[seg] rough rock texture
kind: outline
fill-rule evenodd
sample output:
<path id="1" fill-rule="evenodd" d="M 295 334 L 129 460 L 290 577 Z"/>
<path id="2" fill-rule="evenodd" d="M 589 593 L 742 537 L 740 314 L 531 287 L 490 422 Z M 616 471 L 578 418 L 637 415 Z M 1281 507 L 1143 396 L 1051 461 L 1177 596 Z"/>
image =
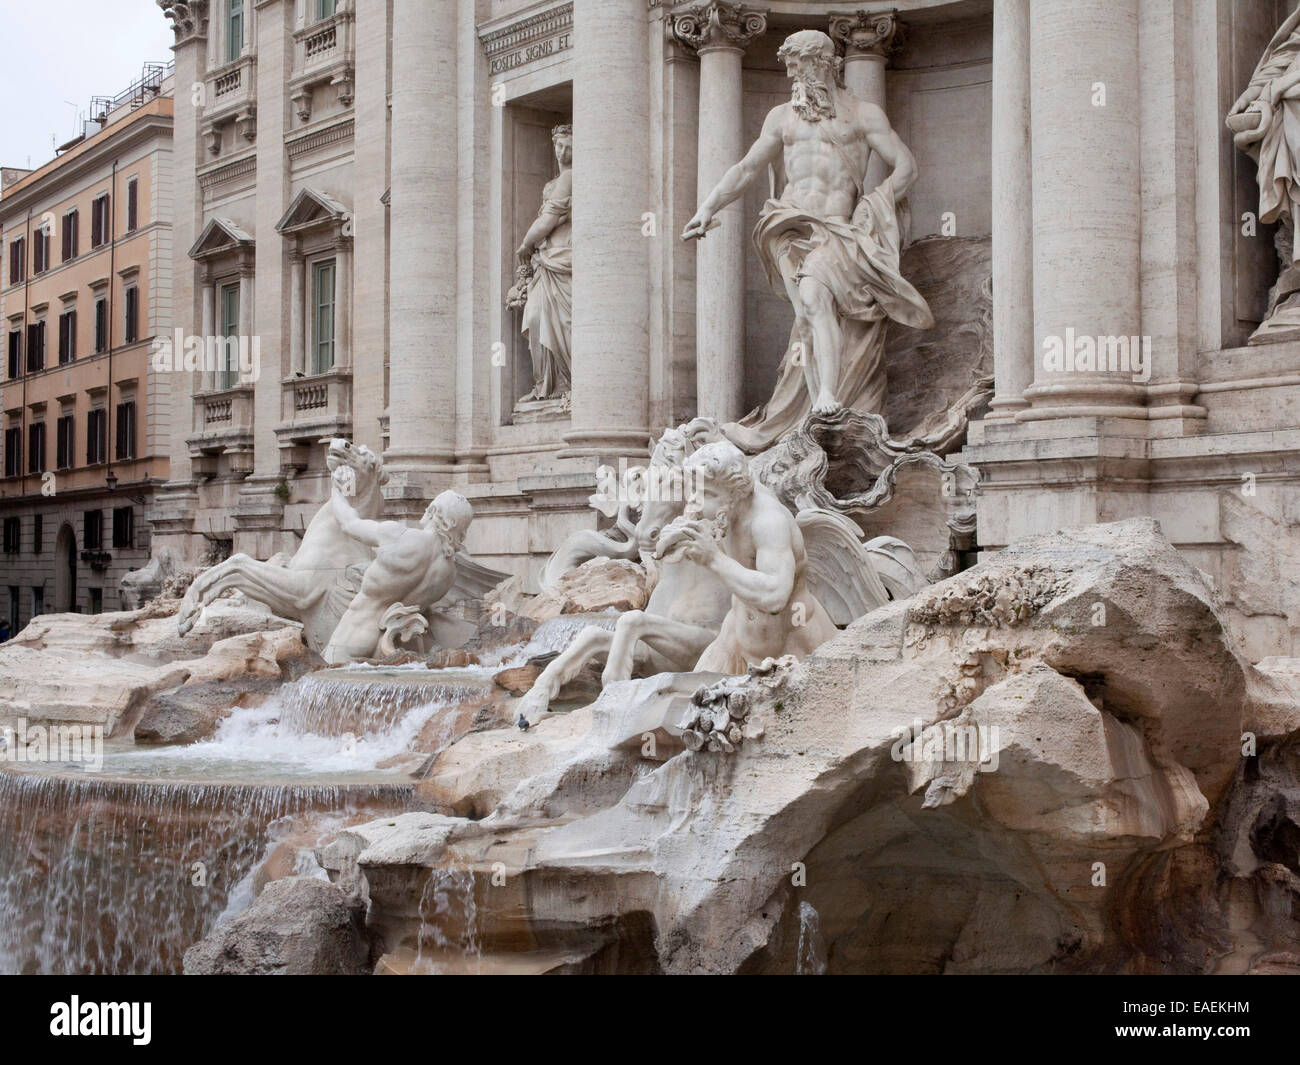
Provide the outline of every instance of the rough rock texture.
<path id="1" fill-rule="evenodd" d="M 190 675 L 180 687 L 151 697 L 134 728 L 135 742 L 151 744 L 189 744 L 206 738 L 235 707 L 258 704 L 284 684 L 325 665 L 306 645 L 298 626 L 231 637 L 214 643 L 206 657 L 186 663 Z"/>
<path id="2" fill-rule="evenodd" d="M 515 696 L 521 696 L 532 689 L 538 678 L 546 667 L 558 654 L 553 652 L 531 658 L 522 666 L 506 668 L 493 675 L 494 684 Z M 590 663 L 575 677 L 562 686 L 555 701 L 559 702 L 581 700 L 589 702 L 597 698 L 601 689 L 601 672 L 602 662 Z"/>
<path id="3" fill-rule="evenodd" d="M 159 614 L 153 607 L 97 615 L 53 614 L 36 617 L 15 638 L 0 646 L 0 727 L 25 717 L 29 725 L 55 721 L 103 725 L 107 733 L 132 726 L 154 697 L 188 683 L 228 684 L 250 669 L 255 677 L 284 676 L 305 671 L 306 665 L 285 668 L 302 642 L 295 627 L 282 637 L 273 633 L 292 624 L 240 599 L 229 598 L 211 604 L 201 624 L 183 637 L 177 635 L 175 612 Z"/>
<path id="4" fill-rule="evenodd" d="M 638 563 L 620 559 L 598 558 L 589 560 L 561 577 L 552 588 L 533 599 L 521 603 L 518 613 L 541 622 L 561 615 L 603 611 L 612 608 L 619 611 L 644 608 L 651 590 L 645 568 Z"/>
<path id="5" fill-rule="evenodd" d="M 326 881 L 308 877 L 291 877 L 271 882 L 249 909 L 223 924 L 185 953 L 184 970 L 187 975 L 344 975 L 370 972 L 370 947 L 364 928 L 365 901 Z"/>
<path id="6" fill-rule="evenodd" d="M 902 440 L 915 436 L 937 436 L 945 442 L 936 449 L 944 455 L 964 437 L 965 423 L 970 413 L 990 396 L 993 375 L 991 261 L 991 238 L 926 237 L 914 242 L 902 253 L 901 270 L 927 300 L 936 322 L 929 330 L 890 328 L 886 356 L 888 388 L 884 413 L 893 437 Z"/>
<path id="7" fill-rule="evenodd" d="M 814 967 L 832 972 L 1300 972 L 1300 666 L 1278 660 L 1259 670 L 1242 661 L 1222 625 L 1222 605 L 1201 575 L 1144 518 L 1025 540 L 907 601 L 892 603 L 859 620 L 798 665 L 748 682 L 747 736 L 733 751 L 684 750 L 680 730 L 694 690 L 719 678 L 672 674 L 613 685 L 592 706 L 546 720 L 532 730 L 471 733 L 442 753 L 420 788 L 420 796 L 454 817 L 388 824 L 385 844 L 358 850 L 357 869 L 368 885 L 372 926 L 383 930 L 384 971 L 474 963 L 480 971 L 792 972 L 800 965 L 801 928 L 814 921 L 822 947 Z"/>

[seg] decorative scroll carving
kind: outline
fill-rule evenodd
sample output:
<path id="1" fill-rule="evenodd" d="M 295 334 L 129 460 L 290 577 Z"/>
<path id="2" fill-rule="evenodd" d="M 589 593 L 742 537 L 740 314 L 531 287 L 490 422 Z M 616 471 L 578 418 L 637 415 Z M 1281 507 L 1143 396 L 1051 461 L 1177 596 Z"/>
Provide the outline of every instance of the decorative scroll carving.
<path id="1" fill-rule="evenodd" d="M 674 39 L 694 50 L 724 47 L 744 49 L 754 37 L 765 33 L 767 22 L 766 12 L 740 4 L 719 0 L 712 0 L 673 15 L 671 29 Z"/>
<path id="2" fill-rule="evenodd" d="M 903 25 L 898 21 L 896 12 L 874 13 L 860 11 L 847 15 L 833 15 L 830 20 L 830 36 L 844 47 L 847 56 L 874 55 L 887 59 L 897 51 L 905 38 Z"/>
<path id="3" fill-rule="evenodd" d="M 176 43 L 181 43 L 195 36 L 206 36 L 208 19 L 208 0 L 157 0 L 158 5 L 166 17 L 171 21 Z"/>

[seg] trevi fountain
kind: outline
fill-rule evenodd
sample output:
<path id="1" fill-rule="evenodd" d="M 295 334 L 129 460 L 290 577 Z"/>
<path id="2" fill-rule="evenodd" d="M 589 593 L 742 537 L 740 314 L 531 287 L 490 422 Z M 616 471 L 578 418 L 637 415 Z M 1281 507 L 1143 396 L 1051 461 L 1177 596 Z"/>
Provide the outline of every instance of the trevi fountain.
<path id="1" fill-rule="evenodd" d="M 517 379 L 502 410 L 526 433 L 572 424 L 551 476 L 579 501 L 531 541 L 479 476 L 414 477 L 398 397 L 398 283 L 436 286 L 445 272 L 399 253 L 399 203 L 413 178 L 393 145 L 391 441 L 321 434 L 302 461 L 319 490 L 292 541 L 242 541 L 220 558 L 171 549 L 160 520 L 154 561 L 122 582 L 129 610 L 41 614 L 0 647 L 0 968 L 9 973 L 618 974 L 1297 974 L 1300 964 L 1300 291 L 1294 237 L 1300 205 L 1300 11 L 1263 0 L 973 0 L 859 5 L 575 2 L 571 5 L 434 4 L 453 24 L 567 10 L 557 50 L 573 88 L 531 118 L 542 176 L 497 243 L 500 266 L 461 255 L 454 269 L 500 272 L 491 285 L 459 280 L 462 312 L 508 323 Z M 626 391 L 636 329 L 660 338 L 688 323 L 692 401 L 665 404 Z M 665 152 L 676 123 L 693 145 L 653 171 L 672 192 L 651 233 L 625 181 L 639 159 Z M 695 298 L 621 274 L 623 248 L 688 266 Z M 478 378 L 436 381 L 433 362 L 402 379 L 402 405 Z M 493 63 L 447 107 L 484 107 L 507 62 Z M 937 206 L 969 186 L 979 207 L 945 229 Z M 620 405 L 673 416 L 637 438 Z M 630 326 L 618 313 L 630 280 L 649 310 Z M 926 111 L 952 85 L 975 86 L 966 105 Z M 692 71 L 693 97 L 653 66 Z M 741 67 L 762 44 L 762 83 Z M 394 75 L 393 123 L 408 103 Z M 536 520 L 564 508 L 538 497 Z"/>

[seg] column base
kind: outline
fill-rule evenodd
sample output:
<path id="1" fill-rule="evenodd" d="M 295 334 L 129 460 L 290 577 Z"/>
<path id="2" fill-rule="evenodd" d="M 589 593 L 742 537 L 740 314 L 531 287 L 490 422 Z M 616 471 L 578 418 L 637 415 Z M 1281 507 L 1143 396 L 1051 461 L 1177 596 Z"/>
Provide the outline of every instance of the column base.
<path id="1" fill-rule="evenodd" d="M 989 412 L 983 420 L 987 422 L 1014 421 L 1019 412 L 1029 409 L 1030 403 L 1022 397 L 995 397 L 989 402 Z"/>
<path id="2" fill-rule="evenodd" d="M 566 447 L 558 453 L 557 458 L 562 459 L 591 457 L 613 459 L 624 457 L 633 458 L 649 457 L 651 434 L 649 430 L 610 430 L 583 430 L 567 432 L 563 437 Z"/>

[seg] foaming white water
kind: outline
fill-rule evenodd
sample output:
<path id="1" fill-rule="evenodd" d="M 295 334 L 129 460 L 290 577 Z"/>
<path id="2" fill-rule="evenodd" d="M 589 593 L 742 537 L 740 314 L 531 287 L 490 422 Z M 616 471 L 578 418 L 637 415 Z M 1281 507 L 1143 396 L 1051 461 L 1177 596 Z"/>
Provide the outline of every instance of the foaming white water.
<path id="1" fill-rule="evenodd" d="M 565 651 L 579 633 L 591 626 L 612 630 L 619 617 L 619 613 L 611 609 L 597 614 L 590 613 L 565 615 L 543 621 L 528 641 L 509 645 L 480 656 L 480 664 L 494 669 L 517 668 L 524 665 L 533 657 Z"/>
<path id="2" fill-rule="evenodd" d="M 172 762 L 200 765 L 273 763 L 279 771 L 318 775 L 373 771 L 400 754 L 410 753 L 411 743 L 426 723 L 448 703 L 434 700 L 407 712 L 395 725 L 381 725 L 360 734 L 325 735 L 299 732 L 282 720 L 283 708 L 274 697 L 257 707 L 238 710 L 222 722 L 211 739 L 188 746 L 160 751 L 138 751 L 138 756 L 146 760 L 152 756 Z"/>
<path id="3" fill-rule="evenodd" d="M 436 753 L 455 737 L 450 732 L 457 708 L 483 690 L 491 671 L 480 668 L 472 670 L 444 670 L 431 678 L 428 670 L 420 670 L 421 683 L 367 682 L 321 674 L 287 685 L 259 706 L 234 709 L 207 740 L 183 747 L 139 748 L 111 756 L 112 767 L 136 773 L 182 774 L 191 771 L 273 772 L 276 776 L 328 777 L 369 773 L 393 767 L 405 756 L 416 757 Z M 428 723 L 440 715 L 449 719 L 437 730 L 437 750 L 415 750 L 417 738 Z"/>

